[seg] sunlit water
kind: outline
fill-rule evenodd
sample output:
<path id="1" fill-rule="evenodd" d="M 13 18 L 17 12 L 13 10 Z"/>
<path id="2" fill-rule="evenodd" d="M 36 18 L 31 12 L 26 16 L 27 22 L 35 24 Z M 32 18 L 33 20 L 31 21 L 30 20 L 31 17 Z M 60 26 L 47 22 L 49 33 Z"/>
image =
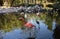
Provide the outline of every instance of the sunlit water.
<path id="1" fill-rule="evenodd" d="M 53 20 L 52 22 L 52 26 L 51 27 L 44 23 L 46 22 L 43 20 L 39 20 L 38 18 L 39 24 L 36 23 L 36 19 L 34 18 L 35 19 L 32 18 L 27 20 L 29 21 L 27 22 L 30 22 L 36 26 L 36 28 L 30 29 L 24 30 L 26 29 L 15 29 L 9 32 L 5 32 L 7 33 L 3 34 L 4 36 L 0 39 L 4 38 L 2 39 L 26 39 L 30 37 L 35 37 L 37 39 L 54 39 L 53 35 L 54 33 L 54 29 L 56 28 L 55 24 L 57 23 Z M 31 31 L 31 35 L 30 33 Z M 40 28 L 39 29 L 39 27 L 40 27 Z M 1 36 L 1 35 L 0 34 L 0 36 Z"/>

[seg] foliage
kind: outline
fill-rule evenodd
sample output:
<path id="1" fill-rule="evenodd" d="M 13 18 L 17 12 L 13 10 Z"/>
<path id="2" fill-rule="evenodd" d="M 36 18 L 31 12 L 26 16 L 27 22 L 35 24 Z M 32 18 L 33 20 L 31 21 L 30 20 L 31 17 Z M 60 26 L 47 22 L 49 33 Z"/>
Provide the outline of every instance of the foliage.
<path id="1" fill-rule="evenodd" d="M 45 7 L 48 7 L 53 8 L 53 5 L 50 4 Z"/>
<path id="2" fill-rule="evenodd" d="M 59 2 L 60 2 L 60 0 L 56 0 Z"/>
<path id="3" fill-rule="evenodd" d="M 53 5 L 55 9 L 60 9 L 60 3 L 56 3 Z"/>
<path id="4" fill-rule="evenodd" d="M 7 32 L 12 30 L 16 28 L 21 28 L 23 25 L 22 21 L 19 20 L 15 14 L 1 14 L 0 17 L 0 31 L 1 29 Z"/>
<path id="5" fill-rule="evenodd" d="M 3 3 L 3 0 L 0 0 L 0 4 L 2 7 Z"/>
<path id="6" fill-rule="evenodd" d="M 12 6 L 19 6 L 20 5 L 22 1 L 18 0 L 19 1 L 15 0 L 12 4 Z"/>

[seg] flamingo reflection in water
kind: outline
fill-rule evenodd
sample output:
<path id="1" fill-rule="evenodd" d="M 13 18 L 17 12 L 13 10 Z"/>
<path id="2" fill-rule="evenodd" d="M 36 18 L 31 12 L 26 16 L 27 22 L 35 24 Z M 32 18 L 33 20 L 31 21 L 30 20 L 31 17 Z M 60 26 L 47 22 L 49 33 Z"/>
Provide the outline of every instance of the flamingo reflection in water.
<path id="1" fill-rule="evenodd" d="M 28 22 L 24 25 L 26 28 L 26 30 L 30 30 L 28 31 L 30 36 L 28 39 L 36 38 L 35 37 L 35 32 L 34 27 L 36 30 L 36 27 L 32 24 Z"/>
<path id="2" fill-rule="evenodd" d="M 27 21 L 24 21 L 24 24 L 23 25 L 24 25 L 25 29 L 23 30 L 23 33 L 27 34 L 26 33 L 29 34 L 29 38 L 26 39 L 35 39 L 37 37 L 38 29 L 37 28 L 39 24 L 39 21 L 38 20 L 36 20 L 34 18 L 32 18 L 29 20 L 27 19 Z M 27 14 L 25 14 L 24 18 L 30 17 Z M 36 27 L 35 23 L 38 24 Z M 21 18 L 23 22 L 23 18 Z M 34 22 L 35 22 L 35 23 Z M 40 28 L 39 29 L 40 29 Z"/>
<path id="3" fill-rule="evenodd" d="M 24 25 L 26 28 L 25 32 L 28 32 L 29 34 L 29 38 L 26 39 L 35 39 L 37 36 L 38 30 L 35 24 L 34 24 L 30 21 L 29 23 L 29 21 L 24 24 Z M 39 24 L 38 20 L 37 23 L 38 24 Z M 39 27 L 39 29 L 40 29 L 40 28 Z"/>

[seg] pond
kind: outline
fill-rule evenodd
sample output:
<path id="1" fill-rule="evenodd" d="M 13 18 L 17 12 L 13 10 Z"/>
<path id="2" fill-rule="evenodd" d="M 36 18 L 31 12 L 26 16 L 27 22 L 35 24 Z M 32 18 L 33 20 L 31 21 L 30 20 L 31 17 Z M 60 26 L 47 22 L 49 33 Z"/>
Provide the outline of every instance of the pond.
<path id="1" fill-rule="evenodd" d="M 55 14 L 53 14 L 53 16 L 48 15 L 50 14 L 41 13 L 40 16 L 38 16 L 35 14 L 26 14 L 29 16 L 23 21 L 26 21 L 31 23 L 36 27 L 30 28 L 26 27 L 22 24 L 25 23 L 21 20 L 18 19 L 22 16 L 20 14 L 16 14 L 12 13 L 14 14 L 0 14 L 0 39 L 26 39 L 30 38 L 33 39 L 31 38 L 40 39 L 59 39 L 60 37 L 60 16 Z M 35 22 L 38 21 L 40 23 Z"/>

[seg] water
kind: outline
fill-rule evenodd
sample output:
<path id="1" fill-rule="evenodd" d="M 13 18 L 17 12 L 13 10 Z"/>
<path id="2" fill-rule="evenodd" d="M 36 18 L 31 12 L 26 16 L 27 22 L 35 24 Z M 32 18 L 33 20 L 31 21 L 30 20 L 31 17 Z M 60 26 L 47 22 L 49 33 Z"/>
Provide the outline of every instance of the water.
<path id="1" fill-rule="evenodd" d="M 17 28 L 18 26 L 17 27 L 13 27 L 14 29 L 13 29 L 10 26 L 11 30 L 10 31 L 8 30 L 8 32 L 6 31 L 4 33 L 6 34 L 2 34 L 2 35 L 5 35 L 3 36 L 3 39 L 26 39 L 30 37 L 33 37 L 37 39 L 57 39 L 57 38 L 60 38 L 58 37 L 58 34 L 60 35 L 59 33 L 55 34 L 56 32 L 60 32 L 60 28 L 58 29 L 59 26 L 56 27 L 56 25 L 59 25 L 59 20 L 53 19 L 51 17 L 48 17 L 48 20 L 47 17 L 44 20 L 43 18 L 37 19 L 39 21 L 39 24 L 36 23 L 36 18 L 34 17 L 34 18 L 27 19 L 29 23 L 30 22 L 36 26 L 36 28 L 33 28 L 33 29 L 29 29 L 28 28 L 27 29 L 25 28 L 25 29 Z M 3 27 L 1 27 L 2 28 L 2 30 L 6 30 Z M 56 29 L 58 29 L 57 31 Z M 55 37 L 57 37 L 55 38 Z M 8 27 L 9 28 L 9 27 Z M 39 28 L 40 27 L 40 28 Z M 1 36 L 1 35 L 0 35 Z M 57 36 L 56 35 L 57 35 Z M 2 38 L 1 38 L 2 39 Z"/>

